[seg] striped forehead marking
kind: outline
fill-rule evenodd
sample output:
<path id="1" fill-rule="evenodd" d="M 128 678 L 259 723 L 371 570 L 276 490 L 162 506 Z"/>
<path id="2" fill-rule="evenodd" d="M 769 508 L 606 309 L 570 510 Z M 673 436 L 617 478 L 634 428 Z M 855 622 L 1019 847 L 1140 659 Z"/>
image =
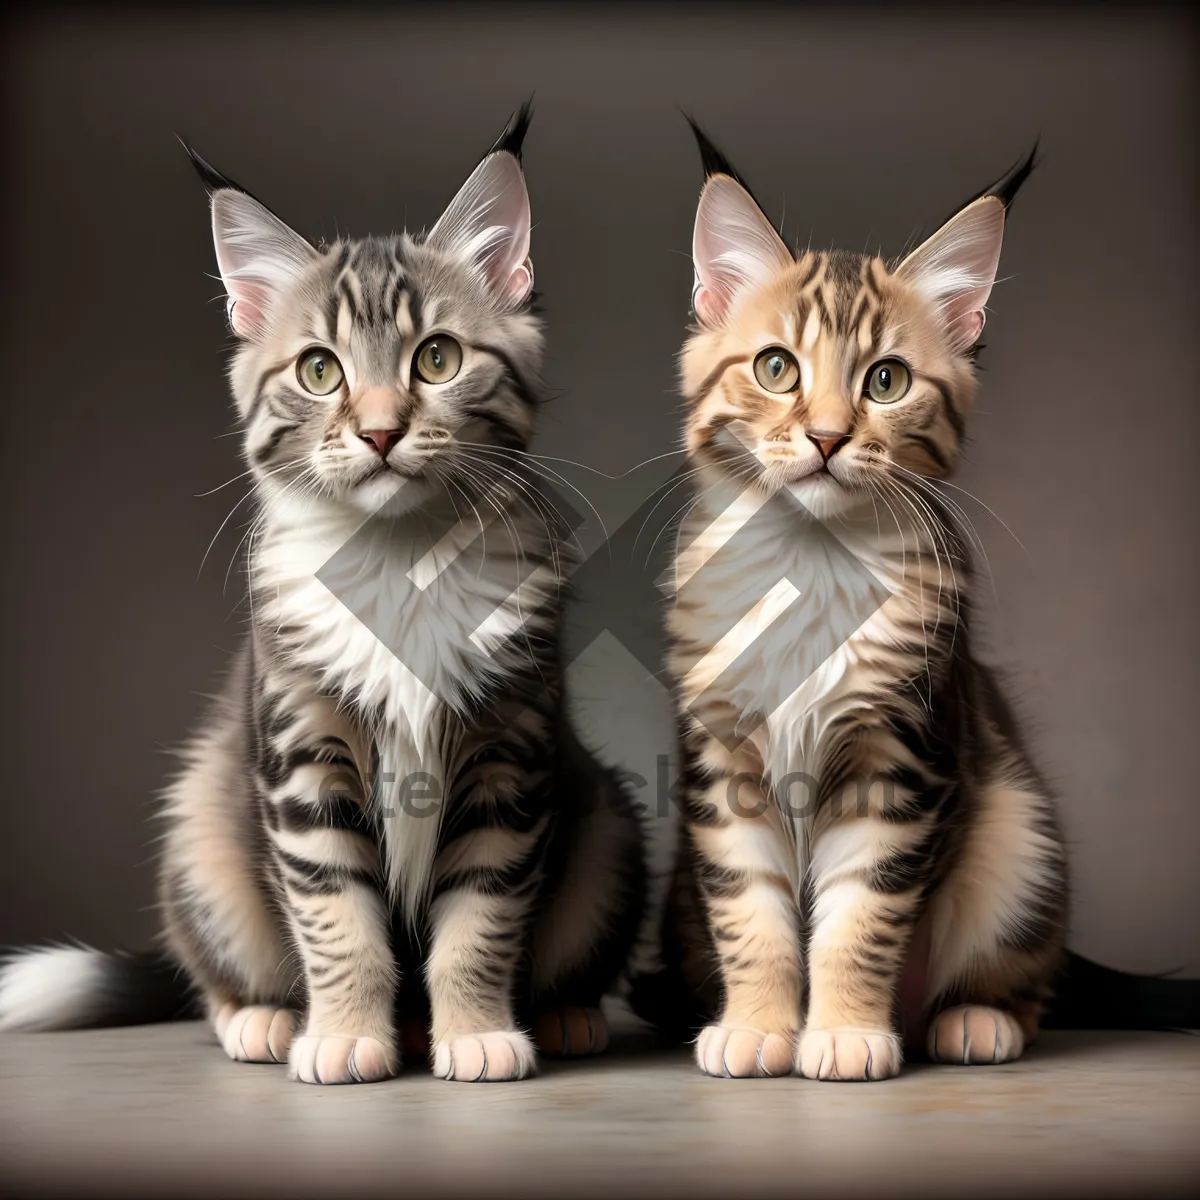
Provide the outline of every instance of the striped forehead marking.
<path id="1" fill-rule="evenodd" d="M 407 289 L 401 292 L 397 306 L 395 319 L 397 330 L 403 338 L 410 338 L 415 332 L 415 325 L 412 312 L 410 294 Z"/>
<path id="2" fill-rule="evenodd" d="M 349 297 L 344 293 L 340 296 L 337 316 L 336 329 L 337 342 L 344 345 L 349 344 L 353 323 L 353 315 L 351 310 Z"/>

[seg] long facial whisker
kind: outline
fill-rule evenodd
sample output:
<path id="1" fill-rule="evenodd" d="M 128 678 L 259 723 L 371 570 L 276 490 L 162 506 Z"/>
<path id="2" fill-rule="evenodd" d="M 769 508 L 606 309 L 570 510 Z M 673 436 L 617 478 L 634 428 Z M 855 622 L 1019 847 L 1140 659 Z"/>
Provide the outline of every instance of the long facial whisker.
<path id="1" fill-rule="evenodd" d="M 197 574 L 197 579 L 200 578 L 208 557 L 224 529 L 242 504 L 255 495 L 258 489 L 256 480 L 254 485 L 233 505 L 221 522 L 205 550 Z M 244 479 L 247 475 L 256 473 L 260 479 L 270 478 L 289 468 L 294 468 L 295 464 L 286 463 L 266 470 L 252 468 L 228 481 L 220 487 L 209 492 L 200 494 L 197 498 L 213 494 L 239 479 Z M 226 571 L 226 582 L 229 575 Z"/>
<path id="2" fill-rule="evenodd" d="M 561 538 L 553 527 L 553 523 L 569 531 L 579 551 L 581 558 L 585 556 L 582 544 L 569 522 L 551 499 L 518 472 L 502 462 L 466 454 L 463 460 L 478 473 L 493 481 L 501 488 L 515 488 L 541 520 L 557 563 L 559 545 Z M 556 568 L 561 576 L 561 563 Z M 543 478 L 535 473 L 535 478 Z"/>
<path id="3" fill-rule="evenodd" d="M 564 526 L 568 525 L 559 510 L 517 473 L 499 464 L 476 460 L 474 467 L 499 488 L 516 488 L 526 500 L 543 525 L 556 576 L 561 580 L 564 576 L 558 547 L 560 539 L 551 522 L 554 518 Z M 576 541 L 582 557 L 583 549 L 576 536 Z"/>
<path id="4" fill-rule="evenodd" d="M 929 631 L 926 623 L 925 604 L 925 587 L 921 565 L 923 553 L 919 532 L 916 540 L 917 584 L 921 599 L 918 608 L 921 624 L 926 676 L 929 690 L 926 706 L 930 712 L 932 708 L 932 691 L 933 687 L 929 640 Z M 929 531 L 920 512 L 915 508 L 894 481 L 887 481 L 892 493 L 919 525 Z M 940 596 L 942 580 L 942 568 L 936 538 L 932 538 L 930 548 L 938 568 L 939 578 L 939 596 L 934 631 L 935 637 L 940 619 Z"/>
<path id="5" fill-rule="evenodd" d="M 560 540 L 551 524 L 551 520 L 556 521 L 562 528 L 570 529 L 570 525 L 564 515 L 553 502 L 517 472 L 503 464 L 484 460 L 475 462 L 478 468 L 486 469 L 503 482 L 518 489 L 541 519 L 545 528 L 548 542 L 555 548 Z M 584 549 L 573 529 L 571 534 L 582 558 Z"/>
<path id="6" fill-rule="evenodd" d="M 902 565 L 901 570 L 903 576 L 907 576 L 907 540 L 905 532 L 905 523 L 893 507 L 889 496 L 904 502 L 894 486 L 880 487 L 880 498 L 888 509 L 901 536 Z M 916 693 L 928 712 L 932 711 L 931 703 L 932 691 L 932 674 L 929 649 L 928 631 L 925 621 L 923 602 L 920 607 L 920 612 L 925 669 L 930 696 L 925 698 L 917 688 Z M 882 478 L 875 482 L 880 485 L 886 484 Z M 920 547 L 918 539 L 917 551 L 919 557 Z"/>
<path id="7" fill-rule="evenodd" d="M 556 483 L 573 491 L 587 506 L 596 519 L 604 536 L 605 544 L 611 548 L 610 535 L 599 512 L 589 498 L 577 487 L 559 473 L 541 465 L 536 456 L 530 456 L 527 452 L 495 447 L 484 444 L 463 441 L 458 444 L 470 447 L 478 452 L 501 456 L 516 457 L 522 459 L 531 459 L 530 469 L 543 473 L 548 477 L 548 481 Z"/>
<path id="8" fill-rule="evenodd" d="M 194 498 L 200 499 L 213 495 L 231 485 L 255 473 L 256 468 L 252 467 L 234 476 L 222 483 L 206 491 L 200 493 L 194 494 Z"/>
<path id="9" fill-rule="evenodd" d="M 686 521 L 704 497 L 703 491 L 698 488 L 694 495 L 679 508 L 663 525 L 649 547 L 646 559 L 647 568 L 661 535 L 674 525 L 675 531 L 675 540 L 672 563 L 672 569 L 677 575 L 678 561 L 681 553 L 680 545 Z M 740 460 L 734 459 L 729 471 L 730 479 L 744 489 L 754 482 L 761 482 L 761 473 L 758 469 L 757 461 L 747 452 Z M 698 467 L 691 475 L 703 469 Z"/>
<path id="10" fill-rule="evenodd" d="M 960 532 L 966 533 L 973 547 L 986 562 L 986 551 L 976 529 L 963 509 L 950 497 L 946 496 L 928 479 L 893 461 L 878 455 L 868 455 L 868 461 L 879 467 L 885 475 L 893 477 L 924 493 L 948 510 L 950 521 L 944 516 L 938 516 L 937 524 L 944 529 L 948 527 L 957 539 Z M 956 527 L 961 521 L 962 531 Z"/>
<path id="11" fill-rule="evenodd" d="M 536 462 L 527 461 L 524 466 L 537 477 L 549 483 L 568 488 L 581 498 L 597 521 L 603 534 L 605 545 L 611 550 L 608 531 L 602 517 L 590 499 L 577 487 L 559 473 Z M 571 526 L 555 506 L 555 512 L 564 525 Z M 582 556 L 583 552 L 582 544 L 575 537 Z"/>
<path id="12" fill-rule="evenodd" d="M 220 524 L 206 548 L 197 572 L 196 580 L 199 580 L 210 552 L 226 526 L 240 507 L 249 499 L 256 494 L 257 488 L 253 487 L 234 504 Z"/>
<path id="13" fill-rule="evenodd" d="M 665 532 L 674 528 L 676 535 L 676 546 L 678 546 L 678 537 L 682 522 L 701 497 L 697 495 L 689 495 L 681 506 L 677 508 L 659 530 L 648 548 L 644 565 L 644 569 L 648 569 L 656 547 Z"/>
<path id="14" fill-rule="evenodd" d="M 961 616 L 962 607 L 956 562 L 966 562 L 960 541 L 956 543 L 957 554 L 950 546 L 951 530 L 942 514 L 935 510 L 933 504 L 910 484 L 906 486 L 899 481 L 893 480 L 893 486 L 897 486 L 905 500 L 915 512 L 918 506 L 928 517 L 926 528 L 935 531 L 945 555 L 953 592 L 952 626 L 949 653 L 953 652 Z M 938 621 L 940 625 L 942 608 L 941 597 L 945 594 L 939 564 Z"/>
<path id="15" fill-rule="evenodd" d="M 946 480 L 939 480 L 939 484 L 959 492 L 975 502 L 997 521 L 1022 550 L 1028 553 L 1027 548 L 1016 534 L 998 514 L 988 505 L 968 490 Z"/>
<path id="16" fill-rule="evenodd" d="M 959 525 L 986 569 L 993 594 L 998 601 L 994 575 L 984 543 L 974 523 L 964 509 L 951 497 L 944 494 L 934 482 L 898 464 L 889 464 L 890 468 L 905 479 L 911 486 L 928 495 L 947 508 L 955 524 Z"/>
<path id="17" fill-rule="evenodd" d="M 466 503 L 472 510 L 479 528 L 482 541 L 481 552 L 481 558 L 477 575 L 477 579 L 481 577 L 484 565 L 487 559 L 487 543 L 486 524 L 466 490 L 459 486 L 457 482 L 447 475 L 442 477 L 443 481 L 461 495 Z M 455 506 L 456 517 L 458 515 L 457 506 Z"/>
<path id="18" fill-rule="evenodd" d="M 635 552 L 641 537 L 654 514 L 660 506 L 672 492 L 699 474 L 701 467 L 694 467 L 655 490 L 663 493 L 647 513 L 634 539 L 631 549 L 631 553 Z"/>
<path id="19" fill-rule="evenodd" d="M 528 624 L 522 611 L 521 590 L 521 581 L 528 577 L 523 573 L 525 560 L 523 550 L 515 525 L 501 504 L 490 493 L 484 492 L 483 499 L 493 507 L 509 532 L 511 541 L 517 558 L 518 574 L 519 583 L 514 593 L 518 620 L 528 654 L 543 683 L 546 682 L 530 640 Z"/>

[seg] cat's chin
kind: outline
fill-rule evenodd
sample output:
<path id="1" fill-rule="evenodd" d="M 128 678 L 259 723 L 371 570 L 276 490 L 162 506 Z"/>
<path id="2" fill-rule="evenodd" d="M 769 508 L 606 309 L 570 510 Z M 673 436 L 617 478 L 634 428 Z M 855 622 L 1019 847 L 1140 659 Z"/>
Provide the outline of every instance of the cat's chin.
<path id="1" fill-rule="evenodd" d="M 859 501 L 855 491 L 847 487 L 824 471 L 813 473 L 800 479 L 786 483 L 782 489 L 816 518 L 825 519 L 838 516 L 854 508 Z"/>
<path id="2" fill-rule="evenodd" d="M 424 479 L 401 476 L 393 471 L 376 475 L 356 485 L 345 494 L 344 501 L 347 506 L 368 516 L 385 515 L 393 517 L 417 510 L 430 500 L 435 490 Z"/>

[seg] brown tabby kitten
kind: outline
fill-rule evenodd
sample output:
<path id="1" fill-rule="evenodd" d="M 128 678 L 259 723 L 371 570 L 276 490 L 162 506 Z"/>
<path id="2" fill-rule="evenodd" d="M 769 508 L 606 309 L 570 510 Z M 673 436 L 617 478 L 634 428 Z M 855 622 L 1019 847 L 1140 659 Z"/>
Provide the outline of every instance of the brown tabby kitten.
<path id="1" fill-rule="evenodd" d="M 927 1051 L 937 1061 L 992 1064 L 1017 1058 L 1034 1035 L 1063 946 L 1067 905 L 1065 858 L 1053 802 L 1022 747 L 1012 716 L 992 675 L 971 653 L 971 564 L 953 504 L 928 481 L 949 475 L 959 458 L 975 384 L 973 357 L 998 264 L 1006 210 L 1032 166 L 1032 156 L 899 263 L 843 251 L 791 253 L 729 164 L 697 130 L 706 171 L 694 235 L 696 319 L 681 359 L 688 445 L 699 495 L 679 538 L 670 666 L 679 706 L 687 837 L 723 989 L 719 1019 L 701 1031 L 695 1054 L 705 1073 L 728 1076 L 803 1075 L 813 1079 L 882 1080 L 901 1070 L 902 1034 L 927 1021 Z"/>

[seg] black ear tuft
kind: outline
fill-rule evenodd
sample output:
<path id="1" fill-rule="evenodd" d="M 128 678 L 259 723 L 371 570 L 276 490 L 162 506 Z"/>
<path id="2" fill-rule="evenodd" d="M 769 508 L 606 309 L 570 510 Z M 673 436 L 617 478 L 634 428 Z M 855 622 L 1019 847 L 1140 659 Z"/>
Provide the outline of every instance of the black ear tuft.
<path id="1" fill-rule="evenodd" d="M 533 112 L 531 95 L 512 116 L 504 131 L 489 150 L 488 154 L 506 151 L 513 154 L 520 163 L 522 156 L 522 145 L 532 119 Z"/>
<path id="2" fill-rule="evenodd" d="M 716 175 L 724 175 L 734 180 L 748 193 L 762 212 L 762 207 L 749 186 L 736 170 L 728 159 L 715 145 L 690 114 L 682 112 L 688 122 L 697 141 L 706 180 Z"/>
<path id="3" fill-rule="evenodd" d="M 690 114 L 684 112 L 683 115 L 688 122 L 697 141 L 706 180 L 715 175 L 725 175 L 736 181 L 751 197 L 762 211 L 761 206 L 750 187 L 740 175 L 726 156 L 715 145 Z"/>
<path id="4" fill-rule="evenodd" d="M 1039 137 L 1026 157 L 1011 168 L 1005 175 L 983 194 L 994 196 L 1001 199 L 1006 209 L 1011 206 L 1017 192 L 1031 173 L 1037 164 L 1037 154 L 1040 141 Z"/>
<path id="5" fill-rule="evenodd" d="M 993 196 L 1002 200 L 1006 210 L 1010 207 L 1017 192 L 1038 163 L 1037 154 L 1040 141 L 1040 136 L 1028 154 L 1007 171 L 997 182 L 970 197 L 951 212 L 942 223 L 943 225 L 975 202 L 987 196 Z"/>
<path id="6" fill-rule="evenodd" d="M 210 193 L 224 189 L 230 189 L 248 194 L 247 190 L 221 173 L 203 158 L 183 137 L 177 134 L 176 137 L 189 157 L 193 166 Z"/>
<path id="7" fill-rule="evenodd" d="M 750 191 L 728 159 L 715 145 L 690 114 L 686 113 L 682 114 L 688 122 L 696 139 L 706 179 L 714 175 L 727 175 Z"/>
<path id="8" fill-rule="evenodd" d="M 223 190 L 232 190 L 249 197 L 283 224 L 291 229 L 276 213 L 251 192 L 220 172 L 209 163 L 183 138 L 177 133 L 176 137 L 189 157 L 194 168 L 208 190 L 210 199 L 217 192 Z M 296 237 L 303 237 L 297 233 Z"/>

